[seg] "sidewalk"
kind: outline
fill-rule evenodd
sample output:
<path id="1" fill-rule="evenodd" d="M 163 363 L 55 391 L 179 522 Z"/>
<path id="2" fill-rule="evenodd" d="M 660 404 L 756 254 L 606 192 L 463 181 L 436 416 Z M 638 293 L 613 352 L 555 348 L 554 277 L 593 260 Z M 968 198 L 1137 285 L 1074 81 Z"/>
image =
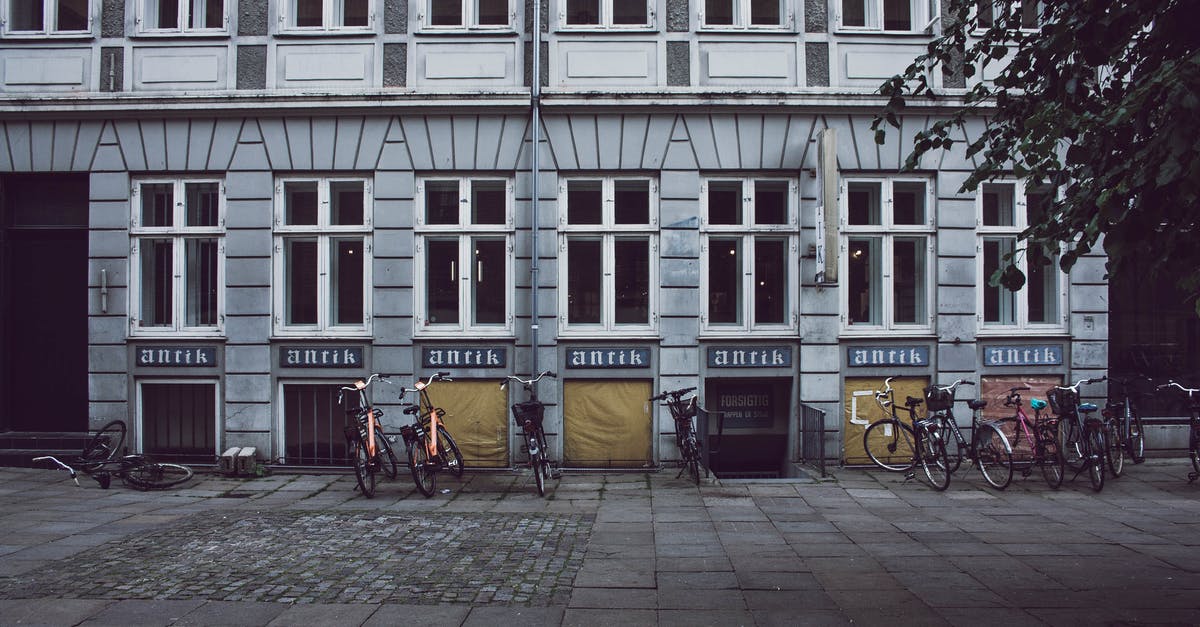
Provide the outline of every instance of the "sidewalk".
<path id="1" fill-rule="evenodd" d="M 357 496 L 351 475 L 284 475 L 243 481 L 203 475 L 181 490 L 145 494 L 116 485 L 106 491 L 85 477 L 79 489 L 60 471 L 0 468 L 0 624 L 99 625 L 489 625 L 517 622 L 522 625 L 843 625 L 1200 623 L 1200 483 L 1188 485 L 1186 460 L 1151 460 L 1093 494 L 1083 478 L 1051 492 L 1035 474 L 998 493 L 987 488 L 976 471 L 960 470 L 945 494 L 898 475 L 842 468 L 827 482 L 709 482 L 698 488 L 667 470 L 648 473 L 567 473 L 540 499 L 527 472 L 470 473 L 461 481 L 438 477 L 446 492 L 425 500 L 403 478 L 380 484 L 375 500 Z"/>

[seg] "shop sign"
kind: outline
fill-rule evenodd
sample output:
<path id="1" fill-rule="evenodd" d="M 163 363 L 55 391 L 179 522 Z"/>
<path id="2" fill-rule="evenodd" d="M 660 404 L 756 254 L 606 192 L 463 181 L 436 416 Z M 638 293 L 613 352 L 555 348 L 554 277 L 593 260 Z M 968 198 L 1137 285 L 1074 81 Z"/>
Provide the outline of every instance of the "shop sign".
<path id="1" fill-rule="evenodd" d="M 1054 344 L 1052 345 L 1022 345 L 984 346 L 984 363 L 988 366 L 1018 366 L 1041 365 L 1063 365 L 1063 344 Z"/>
<path id="2" fill-rule="evenodd" d="M 910 346 L 890 346 L 848 347 L 847 352 L 847 362 L 849 367 L 894 366 L 926 366 L 930 365 L 929 356 L 929 346 L 912 345 Z"/>
<path id="3" fill-rule="evenodd" d="M 715 368 L 761 368 L 790 367 L 792 363 L 792 348 L 785 346 L 772 347 L 749 348 L 737 347 L 711 347 L 707 349 L 707 366 Z"/>
<path id="4" fill-rule="evenodd" d="M 566 350 L 566 366 L 571 369 L 590 368 L 650 368 L 650 350 L 645 348 L 576 348 Z"/>
<path id="5" fill-rule="evenodd" d="M 731 384 L 719 386 L 713 411 L 724 414 L 724 428 L 770 428 L 774 425 L 773 414 L 773 397 L 770 385 L 760 385 Z M 711 416 L 708 429 L 714 430 L 716 416 Z"/>
<path id="6" fill-rule="evenodd" d="M 198 367 L 216 366 L 216 346 L 197 346 L 193 347 L 179 346 L 135 346 L 136 366 Z"/>
<path id="7" fill-rule="evenodd" d="M 466 367 L 487 368 L 502 368 L 506 366 L 506 348 L 502 347 L 474 348 L 448 347 L 422 348 L 422 367 L 427 368 L 439 368 L 443 367 L 454 368 Z"/>
<path id="8" fill-rule="evenodd" d="M 360 346 L 316 346 L 312 347 L 298 346 L 282 346 L 280 350 L 280 366 L 295 368 L 351 368 L 363 366 L 364 359 L 363 355 L 364 349 Z"/>

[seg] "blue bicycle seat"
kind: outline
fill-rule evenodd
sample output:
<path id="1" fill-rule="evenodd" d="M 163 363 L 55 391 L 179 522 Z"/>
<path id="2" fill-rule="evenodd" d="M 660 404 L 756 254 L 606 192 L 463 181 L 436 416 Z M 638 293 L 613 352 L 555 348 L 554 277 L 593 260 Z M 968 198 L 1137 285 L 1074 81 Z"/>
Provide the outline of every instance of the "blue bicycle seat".
<path id="1" fill-rule="evenodd" d="M 1046 409 L 1047 405 L 1046 401 L 1040 399 L 1034 398 L 1030 398 L 1030 405 L 1033 409 L 1037 410 L 1041 410 Z"/>
<path id="2" fill-rule="evenodd" d="M 1092 412 L 1098 410 L 1098 406 L 1093 403 L 1083 403 L 1078 406 L 1079 411 L 1086 412 Z"/>

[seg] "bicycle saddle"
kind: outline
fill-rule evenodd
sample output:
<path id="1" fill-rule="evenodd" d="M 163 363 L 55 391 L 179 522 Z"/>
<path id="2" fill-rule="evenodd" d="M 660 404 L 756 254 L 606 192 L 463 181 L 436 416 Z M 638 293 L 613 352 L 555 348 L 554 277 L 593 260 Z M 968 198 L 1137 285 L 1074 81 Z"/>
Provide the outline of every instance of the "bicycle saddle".
<path id="1" fill-rule="evenodd" d="M 1098 406 L 1093 403 L 1083 403 L 1078 406 L 1079 411 L 1086 412 L 1092 412 L 1097 410 Z"/>
<path id="2" fill-rule="evenodd" d="M 1030 403 L 1031 407 L 1036 410 L 1041 410 L 1046 409 L 1047 405 L 1046 401 L 1039 399 L 1035 398 L 1031 398 Z"/>
<path id="3" fill-rule="evenodd" d="M 403 409 L 403 413 L 409 415 L 414 415 L 418 413 L 419 409 L 417 405 L 408 405 Z"/>
<path id="4" fill-rule="evenodd" d="M 968 407 L 972 410 L 978 410 L 982 409 L 986 407 L 988 403 L 986 400 L 968 400 Z"/>
<path id="5" fill-rule="evenodd" d="M 922 404 L 924 401 L 924 399 L 908 396 L 906 399 L 906 406 L 911 407 L 915 407 Z"/>

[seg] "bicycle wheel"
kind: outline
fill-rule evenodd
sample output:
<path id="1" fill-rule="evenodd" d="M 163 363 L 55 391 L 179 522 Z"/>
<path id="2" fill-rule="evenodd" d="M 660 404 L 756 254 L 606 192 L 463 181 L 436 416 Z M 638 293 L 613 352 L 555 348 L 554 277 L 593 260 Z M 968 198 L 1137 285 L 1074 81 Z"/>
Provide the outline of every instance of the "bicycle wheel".
<path id="1" fill-rule="evenodd" d="M 131 467 L 122 471 L 122 477 L 126 484 L 141 490 L 163 489 L 172 487 L 183 483 L 192 478 L 193 472 L 189 467 L 177 464 L 148 462 Z"/>
<path id="2" fill-rule="evenodd" d="M 375 470 L 365 442 L 360 438 L 355 437 L 350 451 L 354 468 L 357 485 L 361 493 L 367 498 L 373 498 L 375 491 L 376 483 Z"/>
<path id="3" fill-rule="evenodd" d="M 923 434 L 920 443 L 921 454 L 920 459 L 921 465 L 934 490 L 943 491 L 948 488 L 950 481 L 950 474 L 948 468 L 947 454 L 944 443 L 935 430 Z"/>
<path id="4" fill-rule="evenodd" d="M 1200 424 L 1193 423 L 1191 431 L 1189 450 L 1189 454 L 1195 474 L 1200 474 Z"/>
<path id="5" fill-rule="evenodd" d="M 398 474 L 399 460 L 395 453 L 391 443 L 382 432 L 376 431 L 376 441 L 378 449 L 378 453 L 376 457 L 385 475 L 391 480 L 397 479 Z"/>
<path id="6" fill-rule="evenodd" d="M 127 431 L 125 422 L 118 420 L 113 420 L 102 427 L 88 442 L 83 449 L 80 457 L 81 469 L 85 472 L 90 472 L 100 467 L 102 463 L 121 454 Z"/>
<path id="7" fill-rule="evenodd" d="M 1059 419 L 1059 443 L 1067 466 L 1075 470 L 1081 470 L 1083 467 L 1081 462 L 1084 456 L 1083 438 L 1078 425 L 1072 418 Z"/>
<path id="8" fill-rule="evenodd" d="M 464 462 L 461 453 L 454 440 L 443 426 L 438 425 L 438 453 L 443 467 L 456 478 L 462 476 L 465 468 Z"/>
<path id="9" fill-rule="evenodd" d="M 868 425 L 863 436 L 863 445 L 867 455 L 878 466 L 886 470 L 900 472 L 908 471 L 914 467 L 916 457 L 914 445 L 915 440 L 911 427 L 891 418 L 886 418 Z"/>
<path id="10" fill-rule="evenodd" d="M 949 470 L 951 473 L 955 472 L 960 468 L 964 455 L 963 447 L 965 443 L 960 443 L 956 437 L 957 430 L 952 430 L 949 422 L 955 420 L 952 414 L 948 413 L 940 418 L 941 427 L 939 431 L 942 440 L 946 447 L 949 466 Z"/>
<path id="11" fill-rule="evenodd" d="M 1086 466 L 1093 491 L 1099 492 L 1103 489 L 1105 477 L 1105 452 L 1107 448 L 1107 438 L 1102 425 L 1096 425 L 1088 428 L 1082 446 L 1084 455 L 1082 461 Z"/>
<path id="12" fill-rule="evenodd" d="M 1051 489 L 1058 489 L 1062 485 L 1065 475 L 1065 468 L 1066 464 L 1062 449 L 1057 438 L 1049 426 L 1039 430 L 1038 436 L 1039 440 L 1038 444 L 1039 448 L 1037 462 L 1041 467 L 1044 479 Z"/>
<path id="13" fill-rule="evenodd" d="M 690 432 L 684 441 L 684 456 L 690 476 L 698 486 L 700 482 L 700 475 L 699 471 L 700 465 L 700 454 L 699 447 L 694 434 Z"/>
<path id="14" fill-rule="evenodd" d="M 1130 410 L 1128 426 L 1129 433 L 1126 443 L 1132 460 L 1134 464 L 1142 464 L 1145 460 L 1145 449 L 1143 425 L 1139 415 L 1137 415 L 1136 411 Z"/>
<path id="15" fill-rule="evenodd" d="M 422 437 L 413 442 L 407 444 L 407 456 L 410 469 L 416 488 L 426 497 L 431 497 L 435 491 L 436 485 L 435 471 L 429 463 L 426 438 Z"/>
<path id="16" fill-rule="evenodd" d="M 1013 473 L 1013 460 L 1006 437 L 995 425 L 983 424 L 978 427 L 974 436 L 973 449 L 980 470 L 986 482 L 997 490 L 1003 490 L 1010 484 Z"/>
<path id="17" fill-rule="evenodd" d="M 1121 437 L 1120 421 L 1116 417 L 1106 421 L 1104 425 L 1107 443 L 1106 452 L 1106 464 L 1113 478 L 1119 478 L 1123 471 L 1125 459 L 1125 445 Z"/>

